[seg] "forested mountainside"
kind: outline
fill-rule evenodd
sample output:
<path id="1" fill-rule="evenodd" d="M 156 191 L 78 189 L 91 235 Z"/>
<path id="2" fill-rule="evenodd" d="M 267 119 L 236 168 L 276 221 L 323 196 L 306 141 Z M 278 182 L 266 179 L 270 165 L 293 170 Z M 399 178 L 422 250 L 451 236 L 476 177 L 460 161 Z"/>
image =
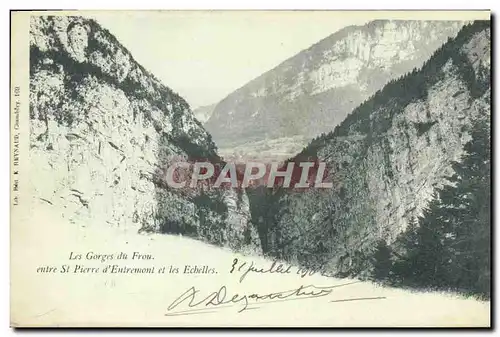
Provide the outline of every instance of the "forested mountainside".
<path id="1" fill-rule="evenodd" d="M 316 158 L 333 168 L 330 175 L 335 187 L 329 190 L 311 189 L 299 193 L 282 189 L 252 191 L 250 198 L 252 217 L 257 226 L 265 254 L 341 276 L 370 277 L 395 284 L 453 289 L 489 296 L 490 181 L 490 116 L 491 96 L 490 61 L 490 21 L 477 21 L 464 27 L 454 39 L 449 39 L 421 68 L 392 81 L 349 114 L 346 119 L 331 132 L 316 138 L 292 160 Z"/>
<path id="2" fill-rule="evenodd" d="M 353 26 L 347 27 L 329 36 L 294 56 L 235 91 L 217 104 L 205 126 L 212 135 L 219 148 L 230 148 L 249 142 L 297 136 L 315 137 L 322 132 L 328 132 L 345 119 L 346 115 L 391 80 L 400 77 L 414 68 L 419 67 L 450 37 L 454 37 L 464 23 L 455 21 L 377 20 L 362 26 Z"/>
<path id="3" fill-rule="evenodd" d="M 229 190 L 220 191 L 183 193 L 167 187 L 163 180 L 163 172 L 174 159 L 206 158 L 219 161 L 215 146 L 210 136 L 195 118 L 186 101 L 163 84 L 134 60 L 131 54 L 118 42 L 114 36 L 96 22 L 80 17 L 50 16 L 42 17 L 32 16 L 30 31 L 30 156 L 32 171 L 31 178 L 34 202 L 49 203 L 70 221 L 84 225 L 91 223 L 123 227 L 133 230 L 184 234 L 210 242 L 235 248 L 257 245 L 256 235 L 249 222 L 248 199 Z"/>

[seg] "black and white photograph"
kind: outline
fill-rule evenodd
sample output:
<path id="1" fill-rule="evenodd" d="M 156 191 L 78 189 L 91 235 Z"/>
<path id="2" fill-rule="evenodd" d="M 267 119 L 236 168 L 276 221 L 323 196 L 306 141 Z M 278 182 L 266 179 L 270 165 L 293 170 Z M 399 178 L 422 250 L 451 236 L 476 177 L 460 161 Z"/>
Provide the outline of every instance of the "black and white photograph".
<path id="1" fill-rule="evenodd" d="M 348 328 L 490 327 L 492 288 L 492 88 L 492 25 L 488 11 L 28 11 L 11 13 L 11 252 L 11 327 L 325 327 Z"/>

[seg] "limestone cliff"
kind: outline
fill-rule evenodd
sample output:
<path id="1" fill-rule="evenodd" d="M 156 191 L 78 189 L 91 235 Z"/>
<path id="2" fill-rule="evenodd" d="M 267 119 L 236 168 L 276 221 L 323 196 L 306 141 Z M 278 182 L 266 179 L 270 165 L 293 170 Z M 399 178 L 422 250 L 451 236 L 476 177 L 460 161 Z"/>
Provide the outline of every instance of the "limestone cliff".
<path id="1" fill-rule="evenodd" d="M 234 248 L 248 246 L 257 247 L 249 221 L 248 200 L 244 194 L 239 196 L 233 191 L 214 191 L 204 194 L 193 190 L 190 195 L 167 187 L 162 180 L 162 172 L 174 159 L 207 158 L 215 161 L 219 160 L 211 137 L 194 117 L 186 101 L 163 84 L 134 60 L 131 54 L 118 42 L 114 36 L 94 21 L 78 17 L 32 17 L 30 35 L 30 137 L 31 183 L 35 200 L 49 204 L 69 221 L 83 225 L 90 223 L 115 226 L 134 231 L 149 231 L 184 234 Z"/>
<path id="2" fill-rule="evenodd" d="M 354 111 L 332 132 L 315 139 L 295 159 L 311 157 L 325 161 L 333 168 L 331 177 L 336 187 L 330 190 L 310 190 L 299 193 L 278 190 L 272 193 L 268 191 L 264 202 L 261 195 L 255 194 L 251 197 L 253 218 L 259 224 L 261 238 L 265 252 L 300 264 L 321 265 L 340 273 L 359 274 L 368 270 L 375 241 L 382 239 L 391 244 L 409 223 L 421 215 L 436 189 L 446 183 L 445 178 L 453 173 L 451 162 L 461 160 L 464 144 L 469 140 L 473 121 L 480 119 L 489 121 L 491 93 L 490 76 L 490 27 L 488 21 L 479 21 L 464 27 L 456 37 L 437 50 L 421 69 L 390 83 Z M 253 201 L 271 205 L 260 211 Z"/>
<path id="3" fill-rule="evenodd" d="M 440 46 L 450 37 L 454 37 L 464 23 L 452 21 L 418 21 L 407 20 L 401 21 L 377 20 L 362 26 L 353 26 L 347 27 L 329 36 L 270 70 L 237 90 L 218 103 L 205 126 L 220 148 L 228 148 L 249 142 L 301 135 L 314 137 L 323 132 L 329 132 L 345 118 L 348 113 L 382 87 L 390 80 L 398 77 L 421 65 Z"/>

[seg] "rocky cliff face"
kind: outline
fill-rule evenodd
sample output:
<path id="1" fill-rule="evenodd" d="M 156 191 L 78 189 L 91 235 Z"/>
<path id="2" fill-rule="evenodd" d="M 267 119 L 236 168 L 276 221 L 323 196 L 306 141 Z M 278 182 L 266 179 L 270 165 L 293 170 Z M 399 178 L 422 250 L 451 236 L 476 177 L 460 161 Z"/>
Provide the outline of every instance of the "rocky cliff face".
<path id="1" fill-rule="evenodd" d="M 421 65 L 440 46 L 450 37 L 454 37 L 463 25 L 463 22 L 442 21 L 396 21 L 381 20 L 371 22 L 364 26 L 352 26 L 335 33 L 286 61 L 237 90 L 217 104 L 212 115 L 205 125 L 214 138 L 219 147 L 233 147 L 246 142 L 300 135 L 315 136 L 323 132 L 329 132 L 345 118 L 348 113 L 382 87 L 390 80 L 398 77 Z"/>
<path id="2" fill-rule="evenodd" d="M 200 158 L 218 159 L 215 146 L 210 137 L 193 115 L 186 101 L 160 82 L 155 77 L 134 61 L 133 57 L 113 36 L 94 21 L 76 17 L 52 17 L 33 17 L 31 22 L 30 61 L 30 156 L 33 173 L 31 177 L 34 199 L 49 204 L 70 221 L 84 225 L 91 223 L 123 227 L 128 230 L 179 233 L 235 248 L 246 246 L 258 248 L 249 222 L 248 199 L 231 191 L 217 191 L 202 195 L 195 191 L 189 195 L 166 187 L 162 179 L 162 173 L 173 160 Z"/>
<path id="3" fill-rule="evenodd" d="M 474 120 L 490 118 L 490 57 L 491 53 L 489 21 L 465 26 L 454 40 L 450 41 L 437 51 L 422 69 L 390 83 L 365 103 L 356 109 L 332 132 L 313 141 L 297 158 L 315 157 L 327 162 L 334 172 L 331 177 L 336 186 L 331 190 L 311 190 L 301 193 L 283 191 L 267 192 L 267 199 L 260 203 L 272 205 L 261 211 L 252 204 L 252 212 L 261 229 L 260 233 L 265 252 L 302 264 L 327 266 L 328 270 L 349 274 L 363 273 L 369 266 L 375 242 L 382 239 L 391 244 L 412 220 L 420 216 L 437 188 L 442 186 L 453 172 L 451 161 L 460 161 L 465 143 L 470 140 L 470 130 Z M 263 195 L 255 194 L 250 200 L 259 202 Z"/>

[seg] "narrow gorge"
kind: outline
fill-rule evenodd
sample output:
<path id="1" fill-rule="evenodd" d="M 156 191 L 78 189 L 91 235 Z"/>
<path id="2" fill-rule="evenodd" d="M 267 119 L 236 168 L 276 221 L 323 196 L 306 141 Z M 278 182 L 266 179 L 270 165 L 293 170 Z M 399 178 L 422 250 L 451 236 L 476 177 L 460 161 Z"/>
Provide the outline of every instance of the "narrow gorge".
<path id="1" fill-rule="evenodd" d="M 32 16 L 30 42 L 30 156 L 32 203 L 55 208 L 66 221 L 77 226 L 111 226 L 129 232 L 185 235 L 215 245 L 281 260 L 341 277 L 373 278 L 381 261 L 403 256 L 410 250 L 401 240 L 402 235 L 427 219 L 443 197 L 449 186 L 459 188 L 467 175 L 463 172 L 479 146 L 474 141 L 483 141 L 481 162 L 484 176 L 489 177 L 490 154 L 488 149 L 491 111 L 491 34 L 489 21 L 374 21 L 362 27 L 348 27 L 328 37 L 239 89 L 216 105 L 200 109 L 197 114 L 206 121 L 207 132 L 186 101 L 134 60 L 130 52 L 94 20 L 68 16 Z M 282 188 L 214 189 L 173 189 L 164 182 L 165 169 L 174 162 L 203 160 L 225 163 L 215 144 L 230 147 L 250 142 L 264 142 L 303 135 L 302 141 L 313 139 L 305 148 L 296 151 L 289 161 L 319 160 L 328 164 L 334 188 L 297 191 Z M 486 234 L 490 220 L 485 217 L 480 229 Z M 456 235 L 451 229 L 439 233 L 444 237 Z M 486 177 L 481 187 L 489 186 Z M 489 202 L 489 194 L 480 200 Z M 485 246 L 484 236 L 478 241 Z"/>

